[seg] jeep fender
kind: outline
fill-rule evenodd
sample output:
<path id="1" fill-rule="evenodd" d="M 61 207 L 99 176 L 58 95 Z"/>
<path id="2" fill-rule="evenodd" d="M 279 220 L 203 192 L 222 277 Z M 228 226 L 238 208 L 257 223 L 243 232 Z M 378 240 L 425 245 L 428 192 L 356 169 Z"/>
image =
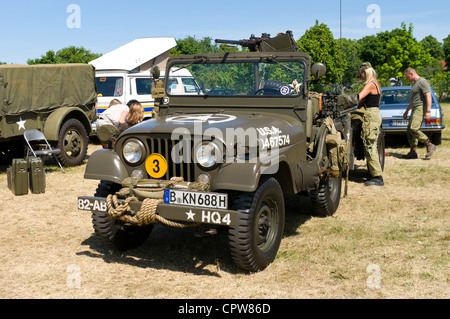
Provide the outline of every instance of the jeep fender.
<path id="1" fill-rule="evenodd" d="M 90 122 L 86 115 L 79 108 L 75 107 L 61 107 L 52 112 L 48 117 L 45 122 L 43 132 L 48 141 L 57 141 L 59 136 L 60 129 L 63 122 L 66 117 L 75 118 L 79 120 L 83 125 L 86 129 L 88 136 L 91 131 Z"/>
<path id="2" fill-rule="evenodd" d="M 84 177 L 86 179 L 101 180 L 113 182 L 119 184 L 121 184 L 124 179 L 128 177 L 128 173 L 125 167 L 122 163 L 119 157 L 116 152 L 110 149 L 102 149 L 92 153 L 88 161 Z"/>
<path id="3" fill-rule="evenodd" d="M 266 174 L 271 175 L 275 175 L 278 173 L 281 163 L 287 161 L 285 154 L 277 154 L 277 160 L 271 161 L 267 161 L 268 164 L 264 164 L 259 161 L 256 163 L 234 163 L 224 164 L 220 169 L 218 173 L 214 178 L 214 182 L 211 186 L 213 190 L 232 190 L 244 192 L 252 192 L 257 189 L 261 175 Z"/>

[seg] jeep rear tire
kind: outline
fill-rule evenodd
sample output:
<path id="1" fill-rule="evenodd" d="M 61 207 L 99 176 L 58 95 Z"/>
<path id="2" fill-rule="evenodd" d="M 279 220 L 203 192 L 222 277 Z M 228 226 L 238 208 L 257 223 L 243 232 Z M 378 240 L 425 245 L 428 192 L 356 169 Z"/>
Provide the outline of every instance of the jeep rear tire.
<path id="1" fill-rule="evenodd" d="M 107 248 L 114 250 L 124 251 L 129 249 L 136 248 L 146 241 L 153 228 L 153 225 L 145 226 L 143 227 L 126 225 L 118 220 L 110 219 L 107 212 L 99 212 L 93 211 L 92 214 L 93 227 L 97 236 Z M 106 197 L 110 194 L 112 194 L 121 189 L 121 185 L 106 181 L 101 181 L 94 196 L 97 197 Z"/>
<path id="2" fill-rule="evenodd" d="M 237 218 L 237 226 L 229 228 L 229 243 L 232 257 L 237 266 L 248 271 L 259 271 L 265 269 L 275 258 L 278 251 L 284 229 L 285 211 L 283 194 L 280 185 L 275 178 L 262 177 L 258 189 L 252 193 L 240 193 L 233 203 L 233 209 L 238 211 Z"/>
<path id="3" fill-rule="evenodd" d="M 341 195 L 342 183 L 342 171 L 337 178 L 330 175 L 328 175 L 320 180 L 318 188 L 315 190 L 310 192 L 313 214 L 322 217 L 332 216 L 336 211 L 339 205 Z"/>
<path id="4" fill-rule="evenodd" d="M 78 120 L 73 118 L 66 121 L 62 126 L 59 133 L 58 142 L 57 146 L 61 151 L 58 157 L 62 164 L 69 167 L 76 166 L 82 164 L 86 156 L 88 145 L 88 138 L 86 130 L 82 123 Z"/>

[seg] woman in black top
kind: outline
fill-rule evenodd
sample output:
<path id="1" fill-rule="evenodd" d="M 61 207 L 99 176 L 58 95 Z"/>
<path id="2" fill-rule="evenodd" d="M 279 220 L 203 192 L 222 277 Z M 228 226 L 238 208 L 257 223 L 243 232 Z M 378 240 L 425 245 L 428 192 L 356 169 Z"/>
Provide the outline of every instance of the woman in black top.
<path id="1" fill-rule="evenodd" d="M 376 185 L 377 186 L 383 186 L 384 182 L 382 176 L 382 169 L 379 160 L 377 145 L 382 119 L 379 109 L 381 98 L 381 90 L 378 82 L 376 72 L 368 61 L 360 66 L 358 75 L 364 82 L 365 86 L 359 95 L 359 106 L 365 108 L 364 119 L 362 126 L 362 137 L 364 144 L 364 150 L 368 168 L 371 176 L 365 182 L 366 186 Z"/>

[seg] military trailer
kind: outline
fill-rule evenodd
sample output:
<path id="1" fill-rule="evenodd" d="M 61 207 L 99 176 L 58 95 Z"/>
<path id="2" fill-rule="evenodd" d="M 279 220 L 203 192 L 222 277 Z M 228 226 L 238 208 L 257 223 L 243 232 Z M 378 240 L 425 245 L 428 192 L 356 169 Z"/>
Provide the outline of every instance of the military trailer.
<path id="1" fill-rule="evenodd" d="M 343 173 L 347 167 L 350 149 L 351 123 L 349 113 L 356 106 L 357 96 L 330 97 L 310 91 L 310 82 L 325 75 L 325 67 L 320 64 L 312 65 L 309 54 L 299 52 L 292 45 L 292 34 L 286 33 L 273 38 L 255 38 L 250 42 L 257 49 L 249 52 L 202 54 L 169 57 L 165 74 L 174 74 L 187 68 L 201 89 L 196 95 L 187 95 L 172 82 L 159 83 L 151 92 L 158 103 L 155 109 L 156 117 L 130 128 L 121 134 L 105 134 L 104 140 L 110 147 L 94 152 L 89 159 L 85 173 L 85 179 L 100 180 L 95 196 L 78 196 L 78 209 L 91 211 L 95 233 L 108 248 L 122 250 L 137 247 L 145 241 L 157 222 L 176 228 L 196 227 L 205 234 L 215 234 L 218 228 L 227 228 L 231 254 L 237 266 L 248 271 L 264 270 L 275 258 L 282 238 L 285 220 L 284 193 L 309 194 L 312 202 L 312 215 L 332 216 L 338 208 L 341 196 Z M 159 69 L 155 68 L 152 73 L 154 78 L 158 78 Z"/>
<path id="2" fill-rule="evenodd" d="M 88 137 L 91 131 L 91 122 L 96 119 L 96 105 L 97 97 L 94 66 L 83 64 L 59 64 L 57 65 L 0 65 L 0 151 L 2 160 L 11 161 L 12 158 L 24 156 L 24 140 L 23 135 L 26 130 L 35 129 L 41 130 L 49 142 L 62 151 L 58 156 L 61 163 L 66 166 L 75 166 L 84 162 L 88 145 Z"/>

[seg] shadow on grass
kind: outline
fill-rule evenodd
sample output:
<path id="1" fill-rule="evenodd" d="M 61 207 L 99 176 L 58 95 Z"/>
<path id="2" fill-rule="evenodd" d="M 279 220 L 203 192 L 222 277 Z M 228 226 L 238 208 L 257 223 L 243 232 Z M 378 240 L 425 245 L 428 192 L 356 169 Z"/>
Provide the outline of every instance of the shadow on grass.
<path id="1" fill-rule="evenodd" d="M 168 270 L 216 277 L 220 277 L 219 270 L 233 274 L 246 273 L 235 265 L 230 253 L 228 243 L 228 227 L 217 228 L 217 234 L 212 236 L 198 236 L 199 228 L 178 229 L 165 226 L 161 224 L 156 224 L 148 240 L 140 247 L 123 252 L 111 251 L 104 246 L 94 233 L 82 242 L 83 246 L 88 246 L 89 250 L 81 251 L 76 254 L 90 257 L 103 259 L 106 263 L 118 263 L 143 268 L 164 269 Z M 286 211 L 285 226 L 283 237 L 298 235 L 298 228 L 310 218 L 311 202 L 307 196 L 285 194 Z"/>

